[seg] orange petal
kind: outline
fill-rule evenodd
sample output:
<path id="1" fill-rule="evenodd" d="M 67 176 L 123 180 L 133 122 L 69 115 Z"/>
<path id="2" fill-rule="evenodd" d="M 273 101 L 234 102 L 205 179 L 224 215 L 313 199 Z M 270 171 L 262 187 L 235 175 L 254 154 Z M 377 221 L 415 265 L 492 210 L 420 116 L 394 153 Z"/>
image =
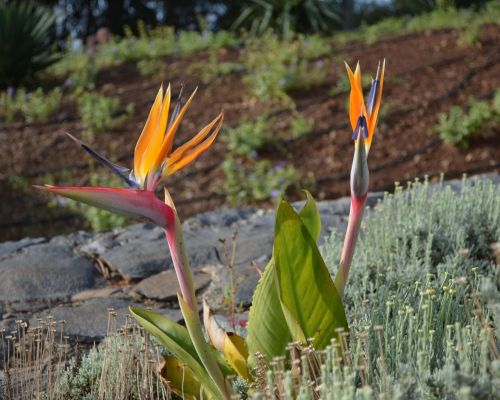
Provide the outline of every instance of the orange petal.
<path id="1" fill-rule="evenodd" d="M 150 171 L 160 166 L 155 163 L 163 141 L 167 125 L 169 112 L 171 91 L 169 83 L 162 103 L 161 112 L 151 135 L 145 151 L 142 156 L 139 170 L 141 175 L 145 175 Z"/>
<path id="2" fill-rule="evenodd" d="M 221 113 L 212 121 L 207 125 L 197 134 L 191 139 L 176 149 L 172 155 L 168 158 L 171 163 L 177 162 L 185 153 L 193 148 L 208 136 L 214 125 L 218 122 L 222 123 L 223 119 L 223 113 Z"/>
<path id="3" fill-rule="evenodd" d="M 385 59 L 384 59 L 381 71 L 379 87 L 379 92 L 376 99 L 372 113 L 368 121 L 368 127 L 369 135 L 366 141 L 367 151 L 369 150 L 371 143 L 375 130 L 377 123 L 378 114 L 380 109 L 383 88 L 383 84 L 385 71 Z"/>
<path id="4" fill-rule="evenodd" d="M 192 102 L 193 98 L 197 91 L 197 88 L 196 88 L 186 103 L 182 108 L 179 113 L 172 125 L 166 134 L 162 143 L 161 148 L 157 154 L 157 158 L 156 162 L 161 163 L 167 156 L 171 151 L 174 139 L 175 134 L 179 126 L 184 115 Z"/>
<path id="5" fill-rule="evenodd" d="M 358 63 L 354 74 L 351 69 L 347 63 L 345 63 L 351 87 L 350 96 L 349 112 L 352 130 L 354 130 L 356 126 L 359 115 L 360 117 L 361 110 L 364 106 L 364 102 L 361 83 L 361 71 Z"/>
<path id="6" fill-rule="evenodd" d="M 162 100 L 163 86 L 161 86 L 158 92 L 142 132 L 138 140 L 135 148 L 134 159 L 134 171 L 136 178 L 140 180 L 141 177 L 137 175 L 140 174 L 140 166 L 142 157 L 144 153 L 147 148 L 150 138 L 153 134 L 156 123 L 158 119 L 159 113 L 161 108 Z"/>
<path id="7" fill-rule="evenodd" d="M 196 147 L 187 147 L 188 153 L 185 149 L 182 155 L 178 155 L 177 151 L 172 154 L 173 161 L 170 159 L 167 160 L 167 164 L 163 171 L 163 175 L 166 176 L 170 175 L 179 170 L 183 168 L 192 162 L 212 145 L 216 138 L 222 126 L 223 120 L 222 113 L 219 121 L 213 133 L 209 137 Z"/>

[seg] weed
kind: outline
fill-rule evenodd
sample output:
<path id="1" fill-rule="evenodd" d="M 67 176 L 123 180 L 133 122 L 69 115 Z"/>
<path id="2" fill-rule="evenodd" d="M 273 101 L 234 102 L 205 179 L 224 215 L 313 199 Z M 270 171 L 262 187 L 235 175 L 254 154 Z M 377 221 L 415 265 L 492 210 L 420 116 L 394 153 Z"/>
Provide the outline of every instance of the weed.
<path id="1" fill-rule="evenodd" d="M 310 118 L 305 118 L 301 116 L 298 112 L 291 120 L 291 136 L 295 138 L 300 137 L 312 131 L 314 124 L 314 120 Z"/>
<path id="2" fill-rule="evenodd" d="M 495 126 L 500 122 L 500 90 L 497 90 L 492 102 L 487 100 L 477 100 L 473 98 L 469 99 L 467 111 L 458 106 L 453 106 L 448 113 L 440 113 L 438 116 L 438 123 L 435 127 L 441 138 L 447 143 L 463 148 L 467 148 L 472 138 L 482 132 L 490 125 Z"/>
<path id="3" fill-rule="evenodd" d="M 78 112 L 82 122 L 86 128 L 87 132 L 91 134 L 106 131 L 120 124 L 133 110 L 133 105 L 131 102 L 127 105 L 125 114 L 117 116 L 120 104 L 120 98 L 115 96 L 107 97 L 94 92 L 86 92 L 78 97 Z"/>
<path id="4" fill-rule="evenodd" d="M 254 121 L 248 120 L 243 122 L 235 128 L 227 128 L 224 137 L 230 152 L 239 155 L 250 156 L 254 152 L 258 150 L 270 140 L 274 120 L 269 118 L 267 115 L 260 115 Z"/>
<path id="5" fill-rule="evenodd" d="M 20 109 L 25 121 L 29 123 L 38 122 L 46 122 L 59 108 L 62 97 L 62 92 L 60 88 L 56 87 L 56 88 L 46 93 L 40 88 L 26 95 L 26 101 L 21 102 Z M 21 91 L 18 92 L 21 96 Z"/>
<path id="6" fill-rule="evenodd" d="M 18 101 L 20 99 L 14 93 L 14 89 L 9 87 L 9 90 L 0 93 L 0 109 L 3 120 L 8 124 L 12 123 L 20 109 L 20 105 Z"/>
<path id="7" fill-rule="evenodd" d="M 152 76 L 156 78 L 162 78 L 166 73 L 167 68 L 167 64 L 163 58 L 147 58 L 138 61 L 137 66 L 139 73 L 143 76 Z"/>
<path id="8" fill-rule="evenodd" d="M 250 37 L 246 42 L 246 49 L 243 59 L 243 64 L 247 74 L 244 78 L 254 96 L 265 102 L 276 102 L 293 108 L 293 102 L 286 92 L 300 89 L 307 89 L 323 82 L 326 78 L 327 72 L 322 59 L 310 64 L 307 58 L 317 54 L 316 46 L 312 46 L 305 40 L 295 38 L 287 40 L 281 40 L 276 36 L 269 33 L 260 39 Z"/>
<path id="9" fill-rule="evenodd" d="M 363 25 L 358 31 L 341 32 L 335 35 L 335 42 L 342 43 L 353 41 L 363 40 L 369 45 L 374 43 L 384 36 L 409 32 L 416 32 L 429 31 L 443 29 L 456 29 L 461 31 L 458 42 L 461 45 L 475 45 L 479 39 L 479 31 L 481 26 L 487 23 L 498 23 L 500 16 L 500 7 L 497 2 L 491 1 L 480 11 L 465 10 L 452 7 L 439 7 L 429 12 L 412 17 L 394 17 L 386 18 L 376 24 L 370 25 Z"/>
<path id="10" fill-rule="evenodd" d="M 7 92 L 3 92 L 0 96 L 0 106 L 4 118 L 7 123 L 12 123 L 16 116 L 20 116 L 22 120 L 28 123 L 41 122 L 45 122 L 49 120 L 52 115 L 54 115 L 59 108 L 62 97 L 62 92 L 60 88 L 56 88 L 44 94 L 42 87 L 32 92 L 27 93 L 25 89 L 19 88 L 14 95 L 13 91 Z"/>
<path id="11" fill-rule="evenodd" d="M 251 201 L 278 200 L 283 197 L 287 189 L 292 186 L 298 184 L 300 178 L 299 174 L 292 165 L 274 165 L 268 160 L 260 160 L 258 161 L 247 159 L 245 161 L 237 160 L 230 156 L 223 162 L 222 167 L 224 173 L 226 177 L 225 184 L 225 188 L 228 193 L 230 202 L 234 205 Z"/>
<path id="12" fill-rule="evenodd" d="M 207 84 L 211 83 L 218 78 L 224 76 L 229 75 L 235 72 L 239 72 L 243 70 L 242 64 L 237 62 L 223 62 L 219 61 L 218 56 L 218 49 L 211 49 L 208 54 L 208 62 L 207 60 L 191 64 L 189 68 L 189 73 L 201 73 L 203 83 Z"/>

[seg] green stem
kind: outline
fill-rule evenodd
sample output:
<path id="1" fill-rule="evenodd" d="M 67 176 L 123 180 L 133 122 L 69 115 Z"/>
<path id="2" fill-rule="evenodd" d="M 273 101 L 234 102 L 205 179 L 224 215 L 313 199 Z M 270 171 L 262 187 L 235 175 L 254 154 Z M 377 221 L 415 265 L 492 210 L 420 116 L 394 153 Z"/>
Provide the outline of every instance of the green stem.
<path id="1" fill-rule="evenodd" d="M 178 296 L 181 309 L 188 331 L 194 346 L 205 368 L 213 381 L 219 389 L 221 398 L 227 399 L 231 398 L 232 390 L 225 380 L 224 376 L 212 355 L 208 344 L 205 339 L 199 315 L 193 282 L 193 276 L 188 259 L 181 225 L 177 214 L 175 211 L 175 228 L 170 227 L 165 230 L 166 235 L 174 266 L 180 286 L 182 292 Z"/>

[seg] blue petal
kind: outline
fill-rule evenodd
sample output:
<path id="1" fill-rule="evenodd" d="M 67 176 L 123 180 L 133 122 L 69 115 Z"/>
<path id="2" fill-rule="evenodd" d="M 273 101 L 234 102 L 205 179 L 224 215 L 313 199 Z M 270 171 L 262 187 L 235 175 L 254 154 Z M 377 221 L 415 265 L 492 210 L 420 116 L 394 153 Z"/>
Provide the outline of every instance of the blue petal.
<path id="1" fill-rule="evenodd" d="M 66 132 L 69 137 L 95 159 L 110 169 L 126 183 L 129 187 L 134 188 L 139 188 L 138 183 L 134 180 L 129 179 L 126 174 L 128 174 L 129 169 L 113 163 L 103 156 L 95 151 L 89 146 L 79 140 L 72 135 Z"/>
<path id="2" fill-rule="evenodd" d="M 368 115 L 371 115 L 376 99 L 377 99 L 380 85 L 380 83 L 378 79 L 376 79 L 372 81 L 372 85 L 369 94 L 367 102 L 367 111 Z"/>
<path id="3" fill-rule="evenodd" d="M 180 111 L 181 105 L 182 96 L 184 87 L 184 85 L 182 85 L 180 91 L 178 95 L 178 98 L 175 106 L 169 121 L 169 123 L 166 131 L 168 132 L 178 115 Z"/>
<path id="4" fill-rule="evenodd" d="M 352 140 L 357 140 L 361 129 L 365 140 L 368 136 L 367 122 L 365 117 L 362 115 L 358 117 L 358 120 L 352 136 Z"/>

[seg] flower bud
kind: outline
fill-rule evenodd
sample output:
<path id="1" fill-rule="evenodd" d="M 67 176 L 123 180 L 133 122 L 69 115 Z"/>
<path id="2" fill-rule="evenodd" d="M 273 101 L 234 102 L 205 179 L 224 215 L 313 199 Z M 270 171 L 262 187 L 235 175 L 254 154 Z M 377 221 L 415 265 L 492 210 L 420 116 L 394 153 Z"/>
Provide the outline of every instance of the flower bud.
<path id="1" fill-rule="evenodd" d="M 358 199 L 365 197 L 368 193 L 369 177 L 369 173 L 367 161 L 367 155 L 365 145 L 365 136 L 361 129 L 360 129 L 357 135 L 357 139 L 355 143 L 355 151 L 352 165 L 350 178 L 351 192 L 351 196 L 352 196 Z M 362 129 L 363 122 L 360 123 Z M 364 117 L 360 117 L 360 119 L 364 119 Z"/>

